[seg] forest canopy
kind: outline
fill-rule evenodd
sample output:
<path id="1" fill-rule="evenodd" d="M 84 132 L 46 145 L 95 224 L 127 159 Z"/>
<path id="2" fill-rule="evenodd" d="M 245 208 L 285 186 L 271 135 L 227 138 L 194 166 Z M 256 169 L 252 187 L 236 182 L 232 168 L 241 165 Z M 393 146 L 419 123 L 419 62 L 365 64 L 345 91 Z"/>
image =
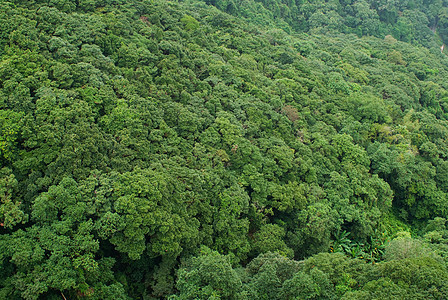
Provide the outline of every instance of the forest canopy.
<path id="1" fill-rule="evenodd" d="M 0 278 L 0 299 L 376 299 L 381 298 L 446 299 L 448 292 L 448 56 L 440 47 L 448 41 L 448 2 L 444 0 L 387 1 L 195 0 L 175 1 L 153 0 L 12 0 L 0 2 Z"/>

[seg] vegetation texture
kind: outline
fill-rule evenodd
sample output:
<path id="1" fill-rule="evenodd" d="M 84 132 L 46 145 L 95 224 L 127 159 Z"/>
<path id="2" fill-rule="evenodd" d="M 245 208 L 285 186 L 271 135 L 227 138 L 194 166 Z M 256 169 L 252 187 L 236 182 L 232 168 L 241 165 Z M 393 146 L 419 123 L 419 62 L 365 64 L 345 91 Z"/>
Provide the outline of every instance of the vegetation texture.
<path id="1" fill-rule="evenodd" d="M 3 0 L 0 9 L 0 299 L 432 299 L 448 299 L 448 57 L 440 46 L 448 42 L 448 0 L 326 0 L 188 0 L 181 2 L 154 0 Z"/>

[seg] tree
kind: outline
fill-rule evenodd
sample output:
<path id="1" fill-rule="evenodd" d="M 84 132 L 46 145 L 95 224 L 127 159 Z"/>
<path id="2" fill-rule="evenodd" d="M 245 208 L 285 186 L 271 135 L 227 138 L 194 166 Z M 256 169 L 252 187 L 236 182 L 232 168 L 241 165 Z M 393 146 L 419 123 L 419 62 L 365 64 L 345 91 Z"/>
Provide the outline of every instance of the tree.
<path id="1" fill-rule="evenodd" d="M 170 297 L 170 299 L 246 299 L 245 294 L 242 290 L 242 282 L 236 271 L 232 267 L 229 256 L 222 255 L 205 247 L 201 247 L 201 255 L 191 258 L 182 265 L 178 272 L 176 286 L 179 291 L 179 295 Z"/>
<path id="2" fill-rule="evenodd" d="M 292 249 L 288 248 L 283 240 L 286 233 L 284 229 L 277 225 L 273 224 L 264 224 L 259 231 L 254 234 L 254 241 L 253 248 L 256 252 L 261 253 L 272 252 L 276 252 L 287 257 L 292 257 L 293 253 Z"/>
<path id="3" fill-rule="evenodd" d="M 1 246 L 4 251 L 4 256 L 10 258 L 10 264 L 14 266 L 11 273 L 5 275 L 8 280 L 1 292 L 7 298 L 20 296 L 25 299 L 36 299 L 42 296 L 48 297 L 63 292 L 72 298 L 76 295 L 89 296 L 93 299 L 100 299 L 106 296 L 112 296 L 121 299 L 126 299 L 122 285 L 115 280 L 112 270 L 115 259 L 105 256 L 99 259 L 94 259 L 99 250 L 99 242 L 95 237 L 93 221 L 89 213 L 89 202 L 75 180 L 65 177 L 58 186 L 51 186 L 48 191 L 36 198 L 32 206 L 31 219 L 34 224 L 2 237 Z"/>
<path id="4" fill-rule="evenodd" d="M 17 142 L 19 135 L 21 127 L 21 119 L 24 115 L 10 110 L 1 110 L 0 113 L 0 156 L 3 160 L 10 161 L 14 159 L 14 157 L 17 153 Z"/>
<path id="5" fill-rule="evenodd" d="M 26 223 L 28 219 L 28 215 L 24 211 L 24 207 L 18 197 L 18 182 L 15 177 L 11 170 L 5 167 L 0 170 L 0 226 L 9 229 L 13 228 L 17 225 Z"/>
<path id="6" fill-rule="evenodd" d="M 281 294 L 284 283 L 291 279 L 300 268 L 300 263 L 289 259 L 278 253 L 266 252 L 268 253 L 261 254 L 250 262 L 247 266 L 246 270 L 249 276 L 249 281 L 245 288 L 248 292 L 249 298 L 266 299 L 283 299 Z"/>

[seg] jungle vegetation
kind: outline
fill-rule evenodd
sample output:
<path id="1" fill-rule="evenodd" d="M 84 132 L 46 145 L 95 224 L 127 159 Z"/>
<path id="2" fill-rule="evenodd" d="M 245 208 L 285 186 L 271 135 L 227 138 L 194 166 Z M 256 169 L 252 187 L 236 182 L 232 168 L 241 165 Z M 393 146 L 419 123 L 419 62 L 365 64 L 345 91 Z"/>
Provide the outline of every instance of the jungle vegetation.
<path id="1" fill-rule="evenodd" d="M 431 299 L 448 299 L 448 56 L 440 47 L 448 41 L 448 0 L 184 0 L 2 0 L 0 10 L 0 299 Z"/>

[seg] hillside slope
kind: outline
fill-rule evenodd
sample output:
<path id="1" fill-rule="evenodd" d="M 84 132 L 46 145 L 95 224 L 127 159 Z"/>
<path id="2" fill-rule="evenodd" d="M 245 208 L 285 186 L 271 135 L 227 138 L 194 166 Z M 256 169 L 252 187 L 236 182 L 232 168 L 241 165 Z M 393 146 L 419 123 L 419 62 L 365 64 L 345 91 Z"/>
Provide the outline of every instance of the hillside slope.
<path id="1" fill-rule="evenodd" d="M 169 297 L 183 299 L 262 299 L 325 298 L 375 299 L 387 295 L 420 299 L 443 299 L 448 293 L 447 281 L 448 233 L 445 224 L 448 206 L 448 58 L 434 42 L 413 44 L 400 41 L 389 35 L 379 38 L 338 31 L 284 32 L 272 16 L 262 25 L 229 15 L 201 1 L 60 1 L 4 1 L 0 3 L 0 232 L 1 266 L 0 299 L 29 299 L 157 299 Z"/>

